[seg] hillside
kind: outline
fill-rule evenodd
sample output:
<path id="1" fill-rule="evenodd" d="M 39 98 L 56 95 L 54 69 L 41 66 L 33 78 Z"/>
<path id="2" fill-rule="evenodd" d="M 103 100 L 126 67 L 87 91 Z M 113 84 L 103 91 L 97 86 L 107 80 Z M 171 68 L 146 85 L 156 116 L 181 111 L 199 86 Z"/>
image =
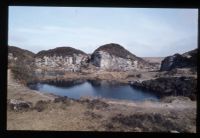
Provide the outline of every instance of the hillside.
<path id="1" fill-rule="evenodd" d="M 23 49 L 13 46 L 9 46 L 8 49 L 8 53 L 12 53 L 13 56 L 16 57 L 21 60 L 29 59 L 33 58 L 35 54 L 33 52 Z"/>
<path id="2" fill-rule="evenodd" d="M 53 55 L 58 56 L 64 56 L 62 57 L 67 56 L 73 56 L 73 54 L 81 54 L 85 55 L 87 54 L 82 51 L 71 47 L 59 47 L 52 49 L 48 50 L 44 50 L 37 53 L 36 56 L 36 57 L 40 58 L 38 57 L 49 56 L 55 56 Z"/>
<path id="3" fill-rule="evenodd" d="M 138 57 L 130 52 L 120 45 L 119 44 L 111 43 L 110 44 L 106 44 L 101 46 L 94 51 L 92 55 L 97 52 L 99 51 L 103 51 L 115 56 L 120 57 L 125 59 L 129 59 L 136 60 L 136 59 L 142 61 L 143 61 L 143 59 Z"/>
<path id="4" fill-rule="evenodd" d="M 91 60 L 92 64 L 100 68 L 100 69 L 107 70 L 124 71 L 136 69 L 149 68 L 149 69 L 153 67 L 150 63 L 135 55 L 130 52 L 120 45 L 119 44 L 111 43 L 110 44 L 106 44 L 101 46 L 95 50 L 91 56 Z"/>
<path id="5" fill-rule="evenodd" d="M 21 81 L 21 83 L 26 84 L 26 83 L 34 80 L 35 79 L 34 74 L 35 65 L 34 64 L 34 58 L 35 54 L 33 52 L 23 49 L 13 46 L 9 46 L 8 49 L 8 68 L 12 70 L 15 79 Z"/>

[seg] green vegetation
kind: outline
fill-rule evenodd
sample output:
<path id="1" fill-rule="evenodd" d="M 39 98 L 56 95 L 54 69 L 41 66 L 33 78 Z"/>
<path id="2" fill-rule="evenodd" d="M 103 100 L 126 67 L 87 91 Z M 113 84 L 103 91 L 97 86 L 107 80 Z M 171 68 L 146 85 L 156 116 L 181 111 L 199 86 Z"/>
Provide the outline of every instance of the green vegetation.
<path id="1" fill-rule="evenodd" d="M 49 56 L 55 56 L 53 55 L 60 56 L 72 55 L 71 56 L 74 54 L 87 54 L 83 52 L 83 51 L 75 49 L 76 48 L 68 47 L 58 47 L 58 48 L 47 50 L 40 51 L 40 52 L 36 54 L 36 57 L 40 58 L 38 57 Z"/>

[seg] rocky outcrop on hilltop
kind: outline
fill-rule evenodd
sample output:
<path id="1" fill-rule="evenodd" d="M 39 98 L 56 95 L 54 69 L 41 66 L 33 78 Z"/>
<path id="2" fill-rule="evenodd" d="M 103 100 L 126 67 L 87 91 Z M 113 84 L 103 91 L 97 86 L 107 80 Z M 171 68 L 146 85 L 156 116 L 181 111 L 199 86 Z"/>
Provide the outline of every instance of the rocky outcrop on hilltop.
<path id="1" fill-rule="evenodd" d="M 175 68 L 191 68 L 197 66 L 197 51 L 198 53 L 197 49 L 190 51 L 181 55 L 182 54 L 174 54 L 173 56 L 169 56 L 167 57 L 162 61 L 160 70 L 163 71 L 169 71 Z"/>
<path id="2" fill-rule="evenodd" d="M 35 57 L 35 64 L 37 68 L 36 73 L 36 74 L 40 75 L 42 73 L 48 75 L 58 75 L 60 71 L 62 75 L 65 72 L 77 72 L 81 70 L 81 68 L 87 67 L 89 63 L 89 56 L 85 53 L 82 51 L 69 47 L 58 47 L 60 48 L 51 49 L 46 51 L 42 51 L 36 54 Z"/>
<path id="3" fill-rule="evenodd" d="M 23 64 L 27 64 L 28 66 L 32 65 L 32 70 L 34 70 L 36 76 L 52 76 L 63 75 L 67 72 L 79 72 L 83 69 L 86 69 L 90 67 L 97 69 L 111 71 L 124 71 L 142 69 L 153 69 L 155 66 L 133 54 L 118 44 L 110 43 L 112 44 L 108 44 L 101 46 L 97 49 L 91 55 L 87 54 L 82 51 L 75 49 L 71 47 L 60 47 L 53 49 L 40 51 L 39 53 L 35 54 L 28 51 L 19 49 L 15 47 L 10 50 L 15 52 L 13 52 L 9 53 L 9 57 L 10 61 L 14 61 L 18 59 L 19 56 L 20 58 L 19 62 L 20 61 L 30 61 L 28 62 L 23 62 Z M 88 65 L 93 65 L 91 66 Z"/>
<path id="4" fill-rule="evenodd" d="M 136 56 L 118 44 L 110 43 L 112 44 L 107 44 L 99 47 L 99 48 L 95 50 L 91 56 L 91 63 L 96 66 L 100 69 L 105 70 L 120 71 L 124 71 L 138 69 L 147 68 L 151 68 L 152 66 L 147 62 L 143 60 L 143 59 Z"/>

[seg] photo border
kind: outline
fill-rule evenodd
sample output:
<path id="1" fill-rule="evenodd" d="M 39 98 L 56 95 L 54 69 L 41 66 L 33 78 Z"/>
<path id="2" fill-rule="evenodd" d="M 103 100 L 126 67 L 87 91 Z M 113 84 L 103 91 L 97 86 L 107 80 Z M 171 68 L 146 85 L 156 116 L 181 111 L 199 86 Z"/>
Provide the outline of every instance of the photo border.
<path id="1" fill-rule="evenodd" d="M 9 6 L 49 6 L 64 7 L 62 6 L 69 7 L 117 7 L 126 8 L 124 7 L 131 8 L 187 8 L 198 9 L 198 60 L 200 55 L 199 52 L 199 19 L 200 21 L 199 14 L 199 9 L 198 5 L 200 5 L 200 0 L 190 0 L 186 1 L 182 0 L 129 0 L 117 0 L 119 1 L 113 0 L 75 0 L 71 1 L 63 0 L 59 0 L 55 1 L 51 0 L 36 0 L 32 1 L 26 0 L 0 0 L 0 11 L 1 9 L 0 16 L 0 74 L 1 72 L 0 79 L 0 112 L 1 118 L 0 123 L 0 131 L 3 136 L 8 136 L 31 137 L 36 137 L 41 136 L 56 137 L 60 136 L 64 137 L 75 136 L 83 137 L 106 136 L 110 137 L 111 136 L 151 136 L 161 136 L 161 134 L 164 136 L 171 135 L 177 135 L 181 136 L 186 134 L 182 133 L 178 134 L 163 133 L 156 133 L 153 132 L 149 133 L 141 132 L 143 133 L 129 132 L 124 133 L 122 132 L 101 132 L 79 131 L 26 131 L 8 130 L 6 129 L 7 119 L 7 76 L 8 54 L 8 20 Z M 199 85 L 197 85 L 197 120 L 196 124 L 197 128 L 197 133 L 200 132 L 200 119 L 199 108 L 200 106 L 198 101 L 200 100 Z M 197 84 L 199 84 L 199 61 L 197 64 Z"/>

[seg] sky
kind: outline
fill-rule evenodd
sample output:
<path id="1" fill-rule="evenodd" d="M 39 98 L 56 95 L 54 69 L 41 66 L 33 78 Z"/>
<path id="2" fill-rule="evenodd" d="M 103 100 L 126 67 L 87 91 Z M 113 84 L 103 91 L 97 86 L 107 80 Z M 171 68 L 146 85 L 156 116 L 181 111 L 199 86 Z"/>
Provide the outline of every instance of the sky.
<path id="1" fill-rule="evenodd" d="M 183 53 L 197 48 L 198 20 L 198 9 L 173 9 L 163 8 L 165 9 L 157 8 L 115 8 L 71 7 L 35 7 L 9 6 L 9 28 L 8 45 L 15 46 L 29 50 L 35 53 L 41 51 L 63 46 L 69 46 L 83 51 L 86 53 L 92 53 L 97 48 L 102 45 L 110 43 L 115 43 L 119 44 L 134 54 L 141 57 L 162 57 L 172 55 L 176 53 Z"/>

